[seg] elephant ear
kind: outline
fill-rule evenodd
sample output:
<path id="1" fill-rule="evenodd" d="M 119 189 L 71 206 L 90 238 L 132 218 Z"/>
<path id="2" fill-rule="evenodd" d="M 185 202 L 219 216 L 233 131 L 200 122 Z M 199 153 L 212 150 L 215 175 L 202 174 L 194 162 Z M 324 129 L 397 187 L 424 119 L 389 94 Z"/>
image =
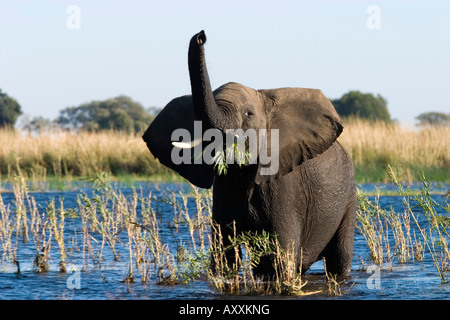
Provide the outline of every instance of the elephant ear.
<path id="1" fill-rule="evenodd" d="M 172 149 L 177 147 L 172 146 L 172 133 L 177 129 L 185 129 L 189 131 L 190 137 L 194 138 L 194 112 L 192 98 L 190 95 L 174 98 L 158 115 L 152 122 L 144 134 L 143 138 L 152 154 L 164 165 L 176 171 L 182 176 L 198 187 L 205 188 L 211 188 L 214 176 L 213 166 L 204 163 L 196 164 L 192 161 L 188 163 L 175 164 L 172 160 Z M 184 151 L 192 152 L 191 148 Z"/>
<path id="2" fill-rule="evenodd" d="M 268 149 L 269 157 L 273 157 L 277 150 L 276 146 L 271 142 L 272 129 L 278 129 L 279 138 L 278 142 L 278 170 L 265 175 L 261 174 L 261 169 L 272 164 L 260 165 L 256 182 L 263 183 L 282 176 L 292 171 L 295 167 L 327 150 L 336 140 L 341 133 L 343 128 L 340 118 L 328 98 L 319 89 L 287 88 L 259 91 L 266 96 L 268 102 L 266 106 L 268 115 L 268 122 L 267 127 L 268 131 Z"/>

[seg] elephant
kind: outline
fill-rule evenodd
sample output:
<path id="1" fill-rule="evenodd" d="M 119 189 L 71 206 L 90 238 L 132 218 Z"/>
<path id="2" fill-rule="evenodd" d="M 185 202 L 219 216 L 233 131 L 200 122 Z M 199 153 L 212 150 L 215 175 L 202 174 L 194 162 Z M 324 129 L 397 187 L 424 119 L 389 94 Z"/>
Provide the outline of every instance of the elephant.
<path id="1" fill-rule="evenodd" d="M 188 51 L 188 64 L 191 89 L 191 95 L 178 97 L 169 102 L 148 127 L 143 136 L 149 150 L 162 164 L 174 170 L 199 188 L 213 188 L 213 200 L 212 219 L 221 229 L 224 245 L 229 245 L 228 237 L 237 232 L 266 232 L 276 237 L 282 248 L 293 247 L 298 270 L 304 273 L 315 262 L 325 257 L 327 272 L 347 276 L 351 269 L 356 218 L 356 189 L 352 159 L 337 140 L 343 129 L 342 121 L 327 97 L 319 89 L 287 88 L 256 90 L 234 82 L 227 83 L 212 91 L 205 58 L 206 33 L 202 31 L 192 37 Z M 203 161 L 175 163 L 173 159 L 174 151 L 192 147 L 205 148 L 205 140 L 182 144 L 173 140 L 172 132 L 181 128 L 194 135 L 196 121 L 201 121 L 203 132 L 212 129 L 219 130 L 224 136 L 229 129 L 265 131 L 268 137 L 273 131 L 278 133 L 277 148 L 269 143 L 268 151 L 277 152 L 278 160 L 277 170 L 265 174 L 261 171 L 269 165 L 260 163 L 258 156 L 253 164 L 230 164 L 226 174 L 219 174 L 214 164 Z M 274 269 L 270 259 L 262 259 L 254 272 L 263 275 L 274 275 Z"/>

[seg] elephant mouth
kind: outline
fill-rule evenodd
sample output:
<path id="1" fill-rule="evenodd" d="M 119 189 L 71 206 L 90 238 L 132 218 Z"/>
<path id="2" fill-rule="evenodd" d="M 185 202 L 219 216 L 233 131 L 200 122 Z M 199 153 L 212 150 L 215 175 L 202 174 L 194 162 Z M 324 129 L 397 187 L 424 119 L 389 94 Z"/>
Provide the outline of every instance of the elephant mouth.
<path id="1" fill-rule="evenodd" d="M 209 158 L 208 164 L 213 165 L 219 175 L 225 174 L 230 166 L 234 166 L 243 167 L 251 164 L 251 160 L 253 156 L 249 150 L 249 140 L 246 135 L 233 133 L 232 134 L 226 133 L 221 133 L 225 138 L 223 143 L 219 143 L 212 149 L 203 148 L 201 154 L 198 154 L 197 157 L 202 156 L 205 160 Z M 201 137 L 188 141 L 172 141 L 172 146 L 182 149 L 193 149 L 200 146 L 205 140 Z M 210 154 L 205 154 L 205 152 L 210 152 Z M 208 129 L 211 130 L 218 130 L 216 129 Z"/>
<path id="2" fill-rule="evenodd" d="M 220 175 L 226 174 L 230 167 L 236 167 L 241 168 L 248 165 L 253 164 L 251 160 L 253 156 L 249 150 L 248 141 L 246 136 L 233 135 L 232 139 L 233 143 L 224 143 L 222 150 L 217 151 L 212 159 L 211 164 L 213 164 L 219 176 Z"/>
<path id="3" fill-rule="evenodd" d="M 190 132 L 186 129 L 180 128 L 175 130 L 171 136 L 173 148 L 171 152 L 171 161 L 175 164 L 204 164 L 213 166 L 218 175 L 226 174 L 229 168 L 235 168 L 239 169 L 251 165 L 256 165 L 261 166 L 261 175 L 272 175 L 277 172 L 279 165 L 279 138 L 278 129 L 271 129 L 269 135 L 266 129 L 248 129 L 245 131 L 242 129 L 228 129 L 224 132 L 216 128 L 210 128 L 204 131 L 202 127 L 202 121 L 194 121 L 194 137 L 192 140 Z M 270 145 L 268 141 L 270 135 Z M 268 152 L 270 148 L 270 156 Z M 270 170 L 266 170 L 267 166 Z"/>

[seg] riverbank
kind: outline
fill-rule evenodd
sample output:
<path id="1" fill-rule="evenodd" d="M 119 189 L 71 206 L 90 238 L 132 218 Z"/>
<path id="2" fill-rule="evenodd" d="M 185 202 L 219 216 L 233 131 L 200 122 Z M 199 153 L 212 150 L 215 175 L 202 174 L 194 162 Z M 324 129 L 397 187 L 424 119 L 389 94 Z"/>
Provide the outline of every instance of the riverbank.
<path id="1" fill-rule="evenodd" d="M 142 139 L 140 134 L 131 134 L 113 131 L 72 133 L 64 132 L 53 132 L 31 135 L 9 130 L 0 130 L 0 179 L 6 180 L 18 175 L 25 176 L 29 179 L 43 180 L 55 178 L 76 179 L 95 175 L 99 172 L 108 172 L 115 176 L 135 180 L 170 180 L 177 179 L 171 170 L 163 166 L 151 155 Z M 429 181 L 450 182 L 450 127 L 411 128 L 379 122 L 372 123 L 358 120 L 344 123 L 344 130 L 338 140 L 350 154 L 354 162 L 356 183 L 373 183 L 390 181 L 385 171 L 388 163 L 398 171 L 400 181 L 408 183 L 420 181 L 423 172 Z"/>

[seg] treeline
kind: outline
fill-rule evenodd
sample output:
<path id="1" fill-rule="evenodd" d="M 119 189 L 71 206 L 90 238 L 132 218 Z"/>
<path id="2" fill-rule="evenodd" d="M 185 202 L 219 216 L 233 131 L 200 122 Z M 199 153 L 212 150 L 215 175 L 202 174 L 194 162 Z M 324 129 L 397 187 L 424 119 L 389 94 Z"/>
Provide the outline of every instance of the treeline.
<path id="1" fill-rule="evenodd" d="M 104 100 L 94 101 L 82 104 L 78 106 L 68 107 L 60 111 L 58 117 L 52 120 L 39 116 L 31 118 L 29 115 L 23 115 L 20 120 L 19 128 L 23 130 L 40 133 L 44 130 L 54 129 L 58 128 L 73 131 L 81 131 L 94 132 L 106 130 L 123 131 L 130 133 L 141 132 L 145 130 L 159 111 L 156 107 L 145 108 L 142 104 L 133 100 L 127 96 L 122 95 L 117 97 Z M 0 90 L 0 128 L 12 128 L 17 127 L 16 123 L 19 117 L 23 114 L 21 106 L 16 100 Z"/>
<path id="2" fill-rule="evenodd" d="M 20 129 L 38 133 L 44 130 L 59 128 L 69 130 L 93 132 L 105 130 L 124 131 L 130 133 L 141 133 L 147 128 L 160 109 L 154 107 L 148 108 L 126 96 L 121 95 L 117 97 L 98 101 L 93 101 L 76 106 L 68 107 L 60 111 L 58 118 L 51 120 L 40 116 L 32 118 L 26 115 L 21 117 Z M 375 95 L 358 91 L 350 91 L 339 98 L 330 100 L 335 107 L 339 115 L 344 118 L 352 118 L 389 123 L 393 122 L 387 106 L 387 100 L 379 94 Z M 0 90 L 0 128 L 12 128 L 16 126 L 16 121 L 22 114 L 21 106 L 16 100 Z M 419 126 L 428 125 L 450 125 L 450 114 L 435 112 L 427 112 L 416 117 Z"/>
<path id="3" fill-rule="evenodd" d="M 61 110 L 59 116 L 54 122 L 65 129 L 71 129 L 87 131 L 113 130 L 131 132 L 141 132 L 145 130 L 153 119 L 153 116 L 139 103 L 126 96 L 118 96 L 118 97 L 101 101 L 93 101 L 89 103 L 83 104 L 77 107 L 71 107 Z"/>
<path id="4" fill-rule="evenodd" d="M 55 119 L 51 120 L 41 117 L 28 118 L 22 119 L 21 129 L 38 133 L 44 130 L 60 128 L 65 130 L 76 131 L 96 132 L 106 130 L 121 131 L 129 133 L 143 132 L 148 126 L 160 109 L 153 107 L 145 109 L 140 103 L 133 100 L 127 96 L 122 95 L 117 97 L 98 101 L 93 101 L 77 106 L 65 108 L 59 112 L 59 116 Z"/>

